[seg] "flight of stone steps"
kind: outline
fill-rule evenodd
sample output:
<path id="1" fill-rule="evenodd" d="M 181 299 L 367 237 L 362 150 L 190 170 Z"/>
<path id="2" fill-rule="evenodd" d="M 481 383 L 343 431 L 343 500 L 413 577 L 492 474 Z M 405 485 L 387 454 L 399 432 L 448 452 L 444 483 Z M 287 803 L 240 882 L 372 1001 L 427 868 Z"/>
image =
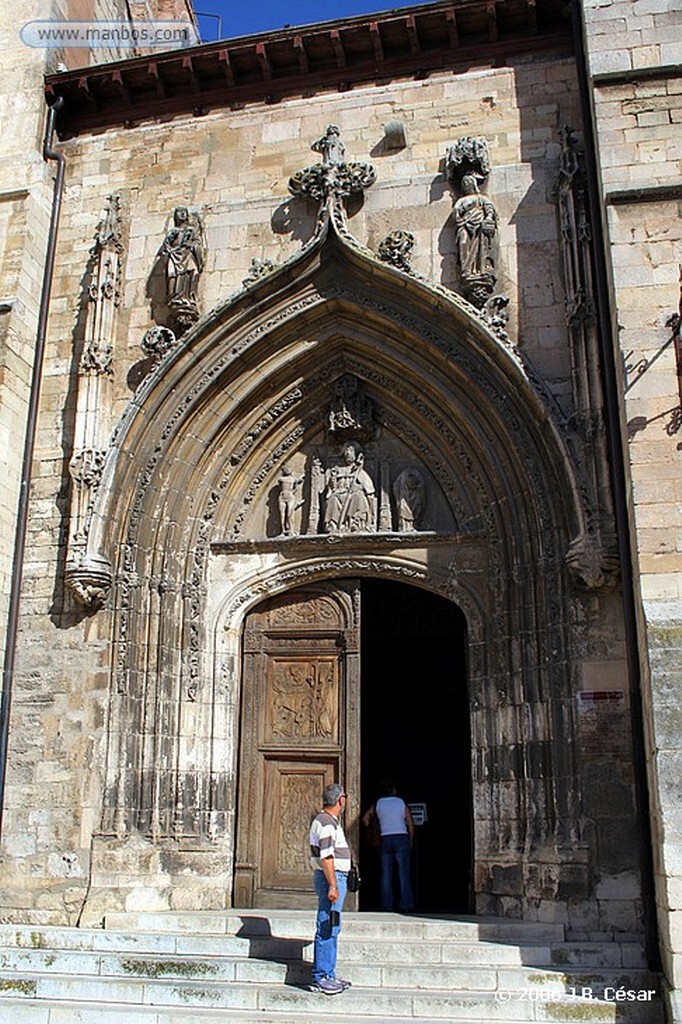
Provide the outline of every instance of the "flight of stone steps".
<path id="1" fill-rule="evenodd" d="M 352 980 L 352 988 L 334 997 L 308 992 L 314 913 L 310 911 L 253 911 L 111 914 L 102 929 L 0 925 L 0 1021 L 9 1024 L 232 1024 L 314 1024 L 323 1012 L 325 1024 L 473 1024 L 525 1024 L 529 1022 L 643 1024 L 664 1024 L 658 980 L 645 969 L 640 946 L 628 943 L 566 943 L 561 926 L 497 919 L 361 913 L 344 915 L 339 957 L 339 974 Z"/>

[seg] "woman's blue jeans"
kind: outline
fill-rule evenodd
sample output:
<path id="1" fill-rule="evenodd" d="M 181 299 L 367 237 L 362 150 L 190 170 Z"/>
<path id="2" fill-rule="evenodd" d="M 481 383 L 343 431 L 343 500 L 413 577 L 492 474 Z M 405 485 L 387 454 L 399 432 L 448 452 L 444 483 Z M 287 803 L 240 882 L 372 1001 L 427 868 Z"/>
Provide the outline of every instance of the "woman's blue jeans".
<path id="1" fill-rule="evenodd" d="M 347 887 L 347 872 L 336 872 L 338 899 L 332 904 L 328 897 L 329 885 L 322 870 L 314 870 L 314 888 L 318 898 L 318 907 L 315 938 L 314 939 L 314 954 L 312 976 L 314 983 L 326 977 L 334 979 L 336 966 L 338 937 L 341 925 L 341 915 Z M 339 915 L 332 923 L 332 912 Z"/>
<path id="2" fill-rule="evenodd" d="M 382 835 L 380 848 L 381 862 L 381 905 L 383 911 L 392 911 L 394 907 L 393 888 L 393 864 L 397 863 L 400 892 L 399 910 L 413 910 L 413 897 L 410 873 L 410 840 L 407 834 Z"/>

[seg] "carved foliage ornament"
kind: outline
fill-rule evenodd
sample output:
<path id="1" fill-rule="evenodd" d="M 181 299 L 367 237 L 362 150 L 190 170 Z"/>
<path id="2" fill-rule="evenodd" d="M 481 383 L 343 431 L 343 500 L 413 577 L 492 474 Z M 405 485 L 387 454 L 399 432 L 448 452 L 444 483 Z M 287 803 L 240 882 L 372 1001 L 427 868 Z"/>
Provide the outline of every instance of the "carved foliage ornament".
<path id="1" fill-rule="evenodd" d="M 378 251 L 379 258 L 383 261 L 406 273 L 412 273 L 410 262 L 411 254 L 415 242 L 414 235 L 404 230 L 396 230 L 390 234 L 380 243 Z"/>
<path id="2" fill-rule="evenodd" d="M 371 164 L 359 162 L 345 162 L 345 147 L 340 138 L 339 127 L 330 124 L 322 137 L 312 144 L 311 149 L 322 154 L 322 162 L 298 171 L 289 179 L 288 189 L 293 196 L 312 199 L 322 203 L 330 197 L 337 201 L 354 194 L 361 194 L 376 181 L 376 172 Z"/>

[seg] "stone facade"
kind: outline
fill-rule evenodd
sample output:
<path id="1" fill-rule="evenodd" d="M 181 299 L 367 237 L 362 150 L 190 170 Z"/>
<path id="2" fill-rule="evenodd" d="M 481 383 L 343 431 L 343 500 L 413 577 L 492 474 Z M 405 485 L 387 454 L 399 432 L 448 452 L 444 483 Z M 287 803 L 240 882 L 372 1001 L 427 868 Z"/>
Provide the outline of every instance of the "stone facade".
<path id="1" fill-rule="evenodd" d="M 635 556 L 634 577 L 652 827 L 660 946 L 670 986 L 680 988 L 680 788 L 670 782 L 679 776 L 679 705 L 681 686 L 682 556 L 680 550 L 680 454 L 682 436 L 679 319 L 682 254 L 679 123 L 682 119 L 681 16 L 675 5 L 664 2 L 614 3 L 585 3 L 585 26 L 613 292 L 613 306 L 617 311 L 618 353 L 623 368 L 620 384 L 624 398 L 622 413 L 630 526 Z M 682 1020 L 680 997 L 672 998 L 671 1019 Z"/>
<path id="2" fill-rule="evenodd" d="M 62 143 L 67 175 L 43 383 L 23 594 L 4 824 L 0 903 L 5 920 L 97 923 L 108 909 L 219 908 L 231 899 L 234 872 L 242 635 L 246 617 L 267 596 L 352 575 L 409 581 L 454 600 L 467 618 L 474 808 L 474 887 L 477 911 L 565 923 L 570 937 L 642 937 L 647 897 L 646 808 L 638 794 L 639 694 L 627 625 L 628 575 L 619 573 L 617 495 L 609 469 L 608 389 L 604 387 L 595 253 L 579 64 L 566 38 L 560 44 L 421 76 L 395 73 L 390 81 L 238 103 L 156 120 L 71 133 Z M 676 159 L 672 140 L 677 76 L 648 69 L 673 62 L 650 32 L 670 33 L 662 5 L 586 3 L 587 47 L 624 376 L 631 540 L 634 552 L 644 720 L 662 953 L 671 986 L 677 963 L 674 778 L 680 605 L 677 527 L 680 346 L 667 322 L 678 303 Z M 353 480 L 370 479 L 352 517 L 345 496 L 334 517 L 329 496 L 345 471 L 331 425 L 340 423 L 355 437 Z M 483 291 L 466 289 L 462 269 L 476 243 L 488 261 Z M 46 224 L 47 180 L 36 153 L 35 174 L 43 182 L 38 226 Z M 17 282 L 33 269 L 4 250 Z M 25 218 L 24 197 L 8 193 L 6 210 Z M 3 537 L 12 542 L 12 504 L 8 486 Z M 486 226 L 466 212 L 465 196 L 480 206 Z M 17 460 L 8 460 L 6 481 L 18 480 Z"/>

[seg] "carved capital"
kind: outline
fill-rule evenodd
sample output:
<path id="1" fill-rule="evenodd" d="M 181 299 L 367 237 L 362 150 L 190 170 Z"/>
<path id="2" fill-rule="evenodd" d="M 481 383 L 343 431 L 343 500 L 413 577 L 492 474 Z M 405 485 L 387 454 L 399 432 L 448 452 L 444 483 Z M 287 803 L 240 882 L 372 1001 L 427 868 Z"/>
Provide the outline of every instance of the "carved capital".
<path id="1" fill-rule="evenodd" d="M 69 472 L 77 488 L 89 488 L 94 489 L 99 485 L 106 456 L 106 450 L 87 448 L 74 453 L 69 464 Z"/>
<path id="2" fill-rule="evenodd" d="M 73 594 L 78 602 L 87 608 L 92 609 L 100 607 L 108 597 L 113 581 L 113 574 L 111 565 L 108 560 L 100 556 L 84 555 L 78 561 L 67 564 L 65 575 L 66 585 Z"/>
<path id="3" fill-rule="evenodd" d="M 614 551 L 606 550 L 600 539 L 592 533 L 582 533 L 570 543 L 565 560 L 567 565 L 579 582 L 588 590 L 613 587 L 618 580 L 620 565 L 618 557 Z"/>

